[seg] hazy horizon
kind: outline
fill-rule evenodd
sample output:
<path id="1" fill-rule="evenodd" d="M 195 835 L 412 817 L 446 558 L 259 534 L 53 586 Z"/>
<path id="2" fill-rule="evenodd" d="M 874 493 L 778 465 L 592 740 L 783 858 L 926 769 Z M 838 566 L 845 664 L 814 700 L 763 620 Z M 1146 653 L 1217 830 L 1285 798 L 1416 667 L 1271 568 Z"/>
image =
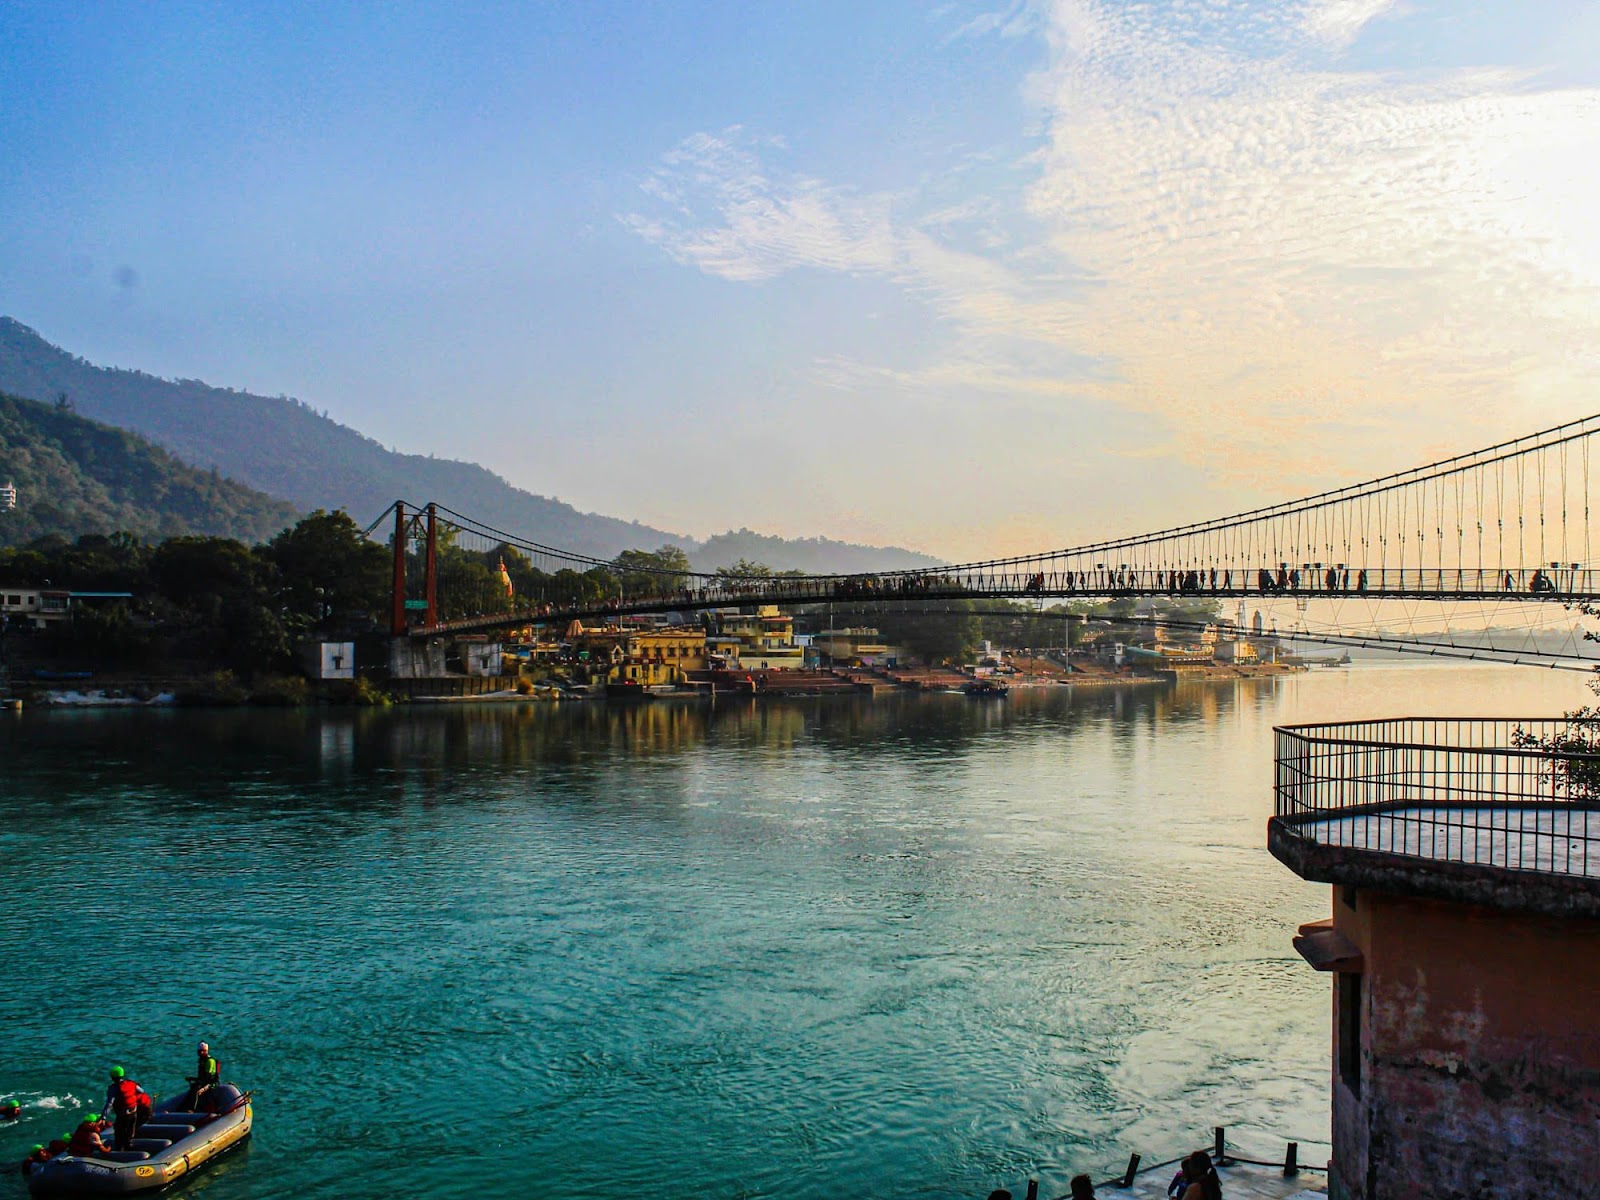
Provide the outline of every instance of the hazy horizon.
<path id="1" fill-rule="evenodd" d="M 88 361 L 297 399 L 397 450 L 479 462 L 527 490 L 700 539 L 729 528 L 904 547 L 958 560 L 1062 546 L 1229 512 L 1406 467 L 1585 414 L 1600 370 L 1600 231 L 1590 217 L 1600 171 L 1600 10 L 1575 3 L 1454 5 L 1353 0 L 1277 4 L 1190 0 L 1144 5 L 1054 3 L 761 7 L 732 4 L 455 9 L 18 3 L 0 9 L 0 205 L 0 310 Z"/>

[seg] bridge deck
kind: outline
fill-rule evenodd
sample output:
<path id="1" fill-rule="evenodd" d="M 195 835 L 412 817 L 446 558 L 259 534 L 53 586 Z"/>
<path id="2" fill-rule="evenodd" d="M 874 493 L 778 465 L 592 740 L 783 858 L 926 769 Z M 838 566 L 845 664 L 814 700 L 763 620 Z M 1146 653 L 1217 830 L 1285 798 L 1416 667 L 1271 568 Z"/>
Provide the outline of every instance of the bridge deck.
<path id="1" fill-rule="evenodd" d="M 1174 590 L 1158 588 L 1086 587 L 1069 590 L 1037 590 L 1021 580 L 1012 585 L 975 583 L 970 586 L 904 588 L 889 586 L 871 589 L 826 587 L 814 584 L 801 587 L 758 590 L 699 589 L 669 594 L 573 605 L 547 604 L 440 621 L 432 626 L 412 626 L 411 636 L 474 631 L 630 615 L 766 605 L 792 606 L 833 604 L 961 602 L 988 599 L 1007 599 L 1039 602 L 1112 599 L 1141 596 L 1204 600 L 1244 600 L 1258 603 L 1287 600 L 1396 600 L 1587 603 L 1600 604 L 1600 588 L 1533 593 L 1485 588 L 1391 587 L 1356 590 L 1297 589 L 1264 591 L 1245 587 Z"/>

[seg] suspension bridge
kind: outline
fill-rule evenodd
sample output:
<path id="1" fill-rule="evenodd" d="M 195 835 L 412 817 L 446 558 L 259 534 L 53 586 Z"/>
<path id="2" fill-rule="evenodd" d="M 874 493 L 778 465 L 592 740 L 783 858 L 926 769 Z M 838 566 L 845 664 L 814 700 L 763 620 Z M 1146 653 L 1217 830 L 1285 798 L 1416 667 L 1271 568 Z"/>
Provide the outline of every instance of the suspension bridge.
<path id="1" fill-rule="evenodd" d="M 1230 516 L 1045 552 L 920 569 L 842 574 L 732 575 L 605 559 L 561 549 L 490 526 L 438 503 L 395 502 L 367 531 L 387 541 L 394 557 L 392 635 L 419 638 L 657 613 L 756 605 L 895 604 L 905 607 L 960 601 L 1195 597 L 1259 601 L 1366 600 L 1600 603 L 1600 574 L 1592 555 L 1591 495 L 1600 414 L 1391 475 Z"/>

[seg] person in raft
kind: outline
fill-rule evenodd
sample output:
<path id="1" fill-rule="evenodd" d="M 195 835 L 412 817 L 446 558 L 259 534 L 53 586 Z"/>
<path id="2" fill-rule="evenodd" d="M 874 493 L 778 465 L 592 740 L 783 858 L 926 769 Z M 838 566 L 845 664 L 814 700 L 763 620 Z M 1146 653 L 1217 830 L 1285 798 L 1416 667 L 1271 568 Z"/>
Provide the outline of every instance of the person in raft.
<path id="1" fill-rule="evenodd" d="M 100 1135 L 101 1124 L 99 1114 L 90 1114 L 84 1118 L 70 1136 L 66 1149 L 68 1155 L 80 1157 L 102 1157 L 110 1154 L 110 1148 L 106 1146 Z"/>
<path id="2" fill-rule="evenodd" d="M 150 1115 L 152 1108 L 151 1098 L 135 1081 L 128 1079 L 122 1066 L 114 1066 L 110 1072 L 110 1085 L 107 1090 L 105 1109 L 114 1116 L 114 1145 L 116 1150 L 127 1150 L 138 1128 Z"/>
<path id="3" fill-rule="evenodd" d="M 184 1103 L 185 1111 L 197 1111 L 202 1095 L 220 1082 L 220 1062 L 211 1055 L 208 1044 L 203 1041 L 198 1044 L 196 1074 L 188 1080 L 190 1087 Z"/>

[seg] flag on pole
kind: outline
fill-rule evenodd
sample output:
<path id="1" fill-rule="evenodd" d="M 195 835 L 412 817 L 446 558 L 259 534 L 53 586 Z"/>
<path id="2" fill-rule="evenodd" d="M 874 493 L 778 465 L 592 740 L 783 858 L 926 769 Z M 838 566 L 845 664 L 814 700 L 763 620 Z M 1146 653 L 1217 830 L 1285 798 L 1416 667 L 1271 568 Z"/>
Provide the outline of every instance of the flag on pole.
<path id="1" fill-rule="evenodd" d="M 506 566 L 503 557 L 499 560 L 498 568 L 501 581 L 505 589 L 506 595 L 511 598 L 514 594 L 514 589 L 512 581 Z"/>

